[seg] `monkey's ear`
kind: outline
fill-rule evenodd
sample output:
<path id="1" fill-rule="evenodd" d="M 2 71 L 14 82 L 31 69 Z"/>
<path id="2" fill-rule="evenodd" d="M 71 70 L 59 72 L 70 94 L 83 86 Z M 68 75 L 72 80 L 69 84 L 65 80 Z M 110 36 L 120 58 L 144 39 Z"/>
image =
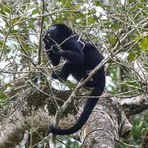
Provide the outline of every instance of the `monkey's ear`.
<path id="1" fill-rule="evenodd" d="M 58 28 L 55 26 L 53 26 L 47 30 L 45 34 L 46 38 L 50 39 L 54 39 L 53 40 L 57 38 L 58 32 Z"/>

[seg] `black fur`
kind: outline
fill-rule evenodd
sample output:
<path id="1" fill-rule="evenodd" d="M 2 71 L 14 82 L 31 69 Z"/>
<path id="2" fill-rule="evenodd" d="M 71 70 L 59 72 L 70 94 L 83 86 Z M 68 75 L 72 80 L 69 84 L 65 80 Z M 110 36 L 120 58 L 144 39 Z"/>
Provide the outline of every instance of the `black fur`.
<path id="1" fill-rule="evenodd" d="M 65 25 L 63 24 L 55 24 L 48 30 L 47 31 L 43 39 L 48 56 L 50 60 L 54 66 L 59 64 L 60 60 L 61 56 L 62 57 L 66 60 L 66 64 L 65 64 L 60 72 L 54 72 L 52 75 L 53 78 L 66 80 L 70 73 L 71 73 L 78 82 L 81 78 L 85 78 L 87 77 L 89 72 L 93 69 L 102 61 L 103 57 L 101 53 L 99 52 L 95 46 L 89 43 L 84 41 L 85 40 L 78 41 L 79 37 L 78 35 Z M 95 98 L 88 98 L 84 107 L 83 111 L 80 116 L 78 120 L 74 126 L 68 129 L 61 129 L 52 125 L 49 128 L 49 132 L 50 132 L 56 135 L 65 135 L 72 134 L 76 132 L 80 129 L 82 128 L 82 127 L 88 119 L 98 101 L 99 97 Z M 92 80 L 88 81 L 85 86 L 94 88 L 91 94 L 91 96 L 100 96 L 104 90 L 105 84 L 105 76 L 104 67 L 103 67 L 93 76 Z"/>

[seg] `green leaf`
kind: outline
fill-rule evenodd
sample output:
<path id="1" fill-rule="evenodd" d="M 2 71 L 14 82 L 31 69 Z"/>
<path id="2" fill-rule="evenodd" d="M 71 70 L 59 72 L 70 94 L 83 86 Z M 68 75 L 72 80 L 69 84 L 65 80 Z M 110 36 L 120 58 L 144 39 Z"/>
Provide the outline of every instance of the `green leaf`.
<path id="1" fill-rule="evenodd" d="M 130 87 L 134 89 L 135 87 L 135 89 L 139 88 L 139 86 L 137 82 L 135 81 L 128 81 L 123 84 L 127 87 Z"/>
<path id="2" fill-rule="evenodd" d="M 136 50 L 138 49 L 134 49 L 129 53 L 128 57 L 129 61 L 135 61 L 136 59 L 139 55 L 138 51 Z"/>
<path id="3" fill-rule="evenodd" d="M 87 15 L 95 14 L 96 12 L 96 10 L 94 9 L 90 9 L 92 10 L 89 10 Z"/>
<path id="4" fill-rule="evenodd" d="M 11 9 L 5 5 L 4 6 L 1 2 L 0 6 L 0 10 L 2 10 L 8 13 L 12 12 L 11 11 Z"/>
<path id="5" fill-rule="evenodd" d="M 61 0 L 62 4 L 65 5 L 66 1 L 67 0 Z"/>
<path id="6" fill-rule="evenodd" d="M 0 100 L 3 100 L 7 98 L 6 94 L 2 91 L 0 91 Z"/>
<path id="7" fill-rule="evenodd" d="M 39 10 L 38 9 L 34 9 L 32 12 L 32 15 L 39 14 Z"/>
<path id="8" fill-rule="evenodd" d="M 133 40 L 138 41 L 142 39 L 142 36 L 139 36 L 137 37 Z"/>
<path id="9" fill-rule="evenodd" d="M 139 46 L 143 51 L 147 51 L 148 49 L 148 37 L 144 38 L 139 44 Z"/>
<path id="10" fill-rule="evenodd" d="M 91 24 L 93 24 L 95 23 L 95 18 L 92 16 L 91 15 L 88 19 L 89 26 Z"/>
<path id="11" fill-rule="evenodd" d="M 0 40 L 0 46 L 4 45 L 3 44 L 3 40 Z M 1 48 L 0 50 L 1 52 Z"/>
<path id="12" fill-rule="evenodd" d="M 11 9 L 5 5 L 3 5 L 3 10 L 8 13 L 12 12 L 11 11 Z"/>
<path id="13" fill-rule="evenodd" d="M 12 83 L 9 83 L 5 84 L 5 86 L 6 88 L 11 87 L 13 87 Z"/>
<path id="14" fill-rule="evenodd" d="M 110 43 L 114 46 L 116 44 L 117 40 L 115 37 L 110 37 L 112 38 L 109 38 Z"/>
<path id="15" fill-rule="evenodd" d="M 66 7 L 69 7 L 71 3 L 71 0 L 67 0 L 66 3 Z"/>
<path id="16" fill-rule="evenodd" d="M 18 16 L 20 17 L 16 17 L 12 19 L 12 23 L 15 24 L 15 25 L 23 22 L 23 23 L 28 20 L 28 17 L 22 17 Z"/>
<path id="17" fill-rule="evenodd" d="M 11 34 L 17 34 L 18 32 L 18 30 L 11 30 Z"/>
<path id="18" fill-rule="evenodd" d="M 95 3 L 96 6 L 101 6 L 102 5 L 100 1 L 101 0 L 96 0 Z"/>

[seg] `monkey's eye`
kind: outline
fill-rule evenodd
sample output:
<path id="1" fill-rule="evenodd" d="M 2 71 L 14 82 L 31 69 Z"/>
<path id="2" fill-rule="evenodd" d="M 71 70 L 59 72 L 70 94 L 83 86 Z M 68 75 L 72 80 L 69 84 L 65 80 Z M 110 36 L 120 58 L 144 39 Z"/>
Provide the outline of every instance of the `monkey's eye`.
<path id="1" fill-rule="evenodd" d="M 48 36 L 50 39 L 51 34 L 47 32 L 46 36 L 47 34 L 47 38 Z"/>
<path id="2" fill-rule="evenodd" d="M 49 39 L 50 38 L 54 37 L 55 33 L 56 27 L 53 27 L 51 28 L 46 31 L 46 35 Z"/>

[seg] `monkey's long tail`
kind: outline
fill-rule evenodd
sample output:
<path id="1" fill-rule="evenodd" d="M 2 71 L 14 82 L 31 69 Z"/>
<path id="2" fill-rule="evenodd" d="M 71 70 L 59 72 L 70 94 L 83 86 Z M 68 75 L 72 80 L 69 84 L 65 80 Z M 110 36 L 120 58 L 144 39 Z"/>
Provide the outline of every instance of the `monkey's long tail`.
<path id="1" fill-rule="evenodd" d="M 88 119 L 94 108 L 98 101 L 99 97 L 95 98 L 88 98 L 86 102 L 83 110 L 78 120 L 74 126 L 70 128 L 66 129 L 61 129 L 58 127 L 56 127 L 52 125 L 49 126 L 49 133 L 53 133 L 55 135 L 67 135 L 72 134 L 76 132 L 80 129 L 81 129 Z M 91 94 L 91 96 L 100 96 L 102 93 L 104 89 L 105 84 L 105 80 L 102 80 L 101 83 L 98 84 L 94 89 Z"/>

